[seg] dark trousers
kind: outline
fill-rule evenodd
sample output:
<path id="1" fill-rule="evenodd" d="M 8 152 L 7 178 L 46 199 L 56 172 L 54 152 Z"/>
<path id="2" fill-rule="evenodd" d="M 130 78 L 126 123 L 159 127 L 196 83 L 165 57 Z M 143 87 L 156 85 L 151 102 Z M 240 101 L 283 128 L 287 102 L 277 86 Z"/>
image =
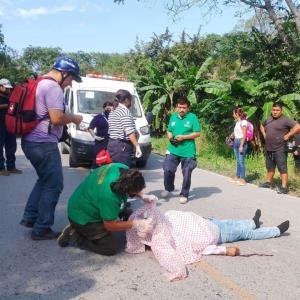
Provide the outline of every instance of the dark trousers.
<path id="1" fill-rule="evenodd" d="M 165 190 L 169 191 L 170 192 L 174 190 L 175 188 L 174 184 L 175 176 L 176 171 L 179 164 L 181 163 L 183 178 L 182 188 L 181 191 L 180 195 L 185 196 L 183 197 L 188 197 L 191 184 L 191 177 L 192 171 L 196 168 L 197 164 L 196 159 L 194 158 L 186 158 L 178 156 L 171 154 L 167 154 L 164 161 L 163 165 L 164 175 L 164 182 Z"/>
<path id="2" fill-rule="evenodd" d="M 113 235 L 108 231 L 104 227 L 103 223 L 89 223 L 85 225 L 81 225 L 74 222 L 70 219 L 70 223 L 73 229 L 75 230 L 79 237 L 79 247 L 94 252 L 98 254 L 109 256 L 116 254 L 118 249 L 117 241 Z"/>
<path id="3" fill-rule="evenodd" d="M 129 141 L 122 140 L 118 139 L 109 139 L 107 149 L 109 152 L 114 163 L 122 163 L 130 167 L 131 163 L 131 158 L 133 151 L 133 146 L 131 142 Z"/>
<path id="4" fill-rule="evenodd" d="M 63 179 L 62 166 L 60 154 L 58 147 L 56 143 L 43 143 L 31 142 L 24 140 L 22 140 L 21 146 L 26 157 L 31 163 L 35 170 L 38 176 L 38 179 L 31 192 L 26 204 L 23 218 L 25 220 L 34 222 L 33 232 L 40 233 L 50 228 L 54 223 L 54 215 L 56 206 L 63 188 Z"/>
<path id="5" fill-rule="evenodd" d="M 15 154 L 17 147 L 16 141 L 16 137 L 15 135 L 8 132 L 4 125 L 0 125 L 0 170 L 4 170 L 6 166 L 7 170 L 16 168 L 15 167 L 15 163 L 16 159 Z M 5 158 L 4 155 L 4 148 L 5 150 Z"/>
<path id="6" fill-rule="evenodd" d="M 108 138 L 106 139 L 105 139 L 101 141 L 99 141 L 95 140 L 94 153 L 94 158 L 92 166 L 92 170 L 93 169 L 100 167 L 96 164 L 96 157 L 99 152 L 103 150 L 107 149 L 108 142 Z"/>

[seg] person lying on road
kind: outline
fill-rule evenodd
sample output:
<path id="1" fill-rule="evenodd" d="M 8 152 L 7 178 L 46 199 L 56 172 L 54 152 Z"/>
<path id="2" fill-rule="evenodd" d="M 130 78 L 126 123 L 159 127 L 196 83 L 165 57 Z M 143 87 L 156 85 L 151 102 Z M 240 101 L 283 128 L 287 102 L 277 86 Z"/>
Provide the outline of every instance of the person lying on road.
<path id="1" fill-rule="evenodd" d="M 219 244 L 234 242 L 242 240 L 254 240 L 271 238 L 279 236 L 289 228 L 289 221 L 286 221 L 277 226 L 261 228 L 259 220 L 261 215 L 261 211 L 257 210 L 253 218 L 244 220 L 220 220 L 213 218 L 206 219 L 192 212 L 187 212 L 171 210 L 163 213 L 152 204 L 147 204 L 132 213 L 129 219 L 135 222 L 141 220 L 151 220 L 153 227 L 146 232 L 140 232 L 133 228 L 126 232 L 127 245 L 126 250 L 129 253 L 141 253 L 145 251 L 145 245 L 150 246 L 155 257 L 159 262 L 167 271 L 167 275 L 171 281 L 185 278 L 187 275 L 186 265 L 199 261 L 202 255 L 210 255 L 214 254 L 219 255 L 236 256 L 240 254 L 239 248 L 220 245 Z"/>

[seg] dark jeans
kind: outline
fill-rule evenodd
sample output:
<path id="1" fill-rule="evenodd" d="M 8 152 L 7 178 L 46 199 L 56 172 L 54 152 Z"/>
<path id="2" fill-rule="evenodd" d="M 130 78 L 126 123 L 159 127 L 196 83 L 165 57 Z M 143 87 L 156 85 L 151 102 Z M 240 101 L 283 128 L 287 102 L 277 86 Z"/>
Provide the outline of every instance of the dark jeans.
<path id="1" fill-rule="evenodd" d="M 16 141 L 16 137 L 15 135 L 8 132 L 4 125 L 0 125 L 0 170 L 4 170 L 5 168 L 5 163 L 7 169 L 14 169 L 15 167 L 15 163 L 16 159 L 15 154 L 17 147 Z M 4 158 L 4 154 L 3 149 L 5 149 L 5 156 Z"/>
<path id="2" fill-rule="evenodd" d="M 94 153 L 94 158 L 92 166 L 92 170 L 93 169 L 100 167 L 96 164 L 96 155 L 101 151 L 107 149 L 108 142 L 108 138 L 106 139 L 105 139 L 101 141 L 99 141 L 95 140 Z"/>
<path id="3" fill-rule="evenodd" d="M 84 249 L 94 252 L 98 254 L 109 256 L 114 255 L 117 253 L 118 246 L 115 237 L 109 232 L 104 227 L 103 223 L 89 223 L 85 225 L 81 225 L 74 222 L 70 219 L 70 223 L 73 229 L 75 230 L 79 237 L 79 246 Z"/>
<path id="4" fill-rule="evenodd" d="M 58 147 L 56 143 L 39 143 L 22 140 L 22 148 L 26 158 L 30 161 L 38 176 L 38 180 L 35 184 L 26 204 L 24 214 L 24 220 L 35 222 L 32 230 L 36 233 L 42 233 L 54 224 L 54 218 L 55 208 L 63 188 L 63 177 L 61 159 Z"/>
<path id="5" fill-rule="evenodd" d="M 175 188 L 174 184 L 175 176 L 176 171 L 179 164 L 181 163 L 183 178 L 182 188 L 181 191 L 180 195 L 185 196 L 183 197 L 188 197 L 191 184 L 191 177 L 192 171 L 196 168 L 197 164 L 196 159 L 194 158 L 187 158 L 181 157 L 171 154 L 167 154 L 164 161 L 163 165 L 164 175 L 164 182 L 165 190 L 169 191 L 170 192 L 174 190 Z"/>
<path id="6" fill-rule="evenodd" d="M 109 152 L 114 163 L 122 163 L 130 167 L 131 163 L 131 156 L 133 152 L 133 146 L 131 142 L 129 141 L 122 140 L 118 139 L 109 139 L 107 149 Z"/>

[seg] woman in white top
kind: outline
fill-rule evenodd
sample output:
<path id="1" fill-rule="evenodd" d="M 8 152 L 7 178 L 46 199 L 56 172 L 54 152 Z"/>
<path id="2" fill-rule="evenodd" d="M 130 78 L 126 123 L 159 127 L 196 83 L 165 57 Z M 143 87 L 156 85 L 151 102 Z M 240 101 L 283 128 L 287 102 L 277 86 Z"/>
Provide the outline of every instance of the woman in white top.
<path id="1" fill-rule="evenodd" d="M 233 110 L 233 116 L 234 118 L 236 123 L 234 129 L 234 139 L 235 137 L 233 149 L 236 159 L 236 176 L 230 181 L 235 182 L 236 182 L 240 185 L 244 185 L 246 184 L 245 177 L 245 156 L 247 149 L 246 130 L 247 132 L 247 122 L 246 117 L 247 117 L 246 113 L 242 110 L 243 109 L 238 107 Z"/>

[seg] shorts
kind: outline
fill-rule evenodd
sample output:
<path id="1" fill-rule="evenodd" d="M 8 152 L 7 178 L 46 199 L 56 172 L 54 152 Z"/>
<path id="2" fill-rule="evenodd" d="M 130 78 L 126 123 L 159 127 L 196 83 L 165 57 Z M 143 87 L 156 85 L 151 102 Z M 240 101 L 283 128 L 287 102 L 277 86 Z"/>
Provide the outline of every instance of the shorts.
<path id="1" fill-rule="evenodd" d="M 283 151 L 267 151 L 266 154 L 266 167 L 268 171 L 272 171 L 275 170 L 276 166 L 277 166 L 279 172 L 282 173 L 287 173 L 288 169 L 287 168 L 287 152 Z"/>

